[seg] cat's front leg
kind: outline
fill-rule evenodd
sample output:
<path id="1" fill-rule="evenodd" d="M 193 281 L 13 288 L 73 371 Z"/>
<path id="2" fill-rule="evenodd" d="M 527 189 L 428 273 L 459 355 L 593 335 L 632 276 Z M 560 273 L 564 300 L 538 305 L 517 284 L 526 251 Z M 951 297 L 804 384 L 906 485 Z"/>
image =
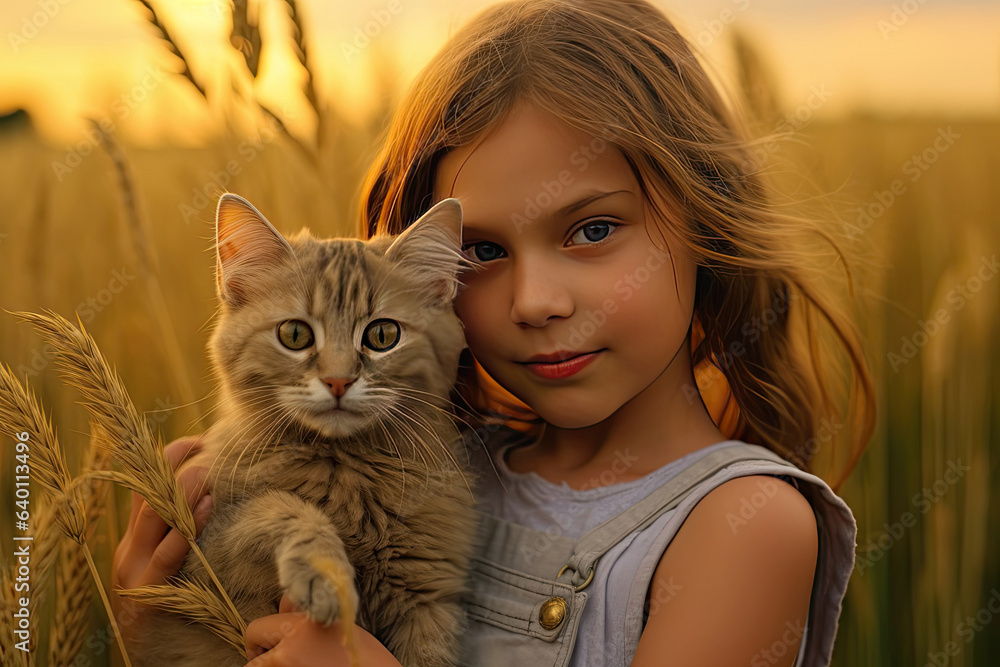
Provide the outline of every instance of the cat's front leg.
<path id="1" fill-rule="evenodd" d="M 203 547 L 209 561 L 216 567 L 223 584 L 240 602 L 241 611 L 249 620 L 276 611 L 279 596 L 284 593 L 315 622 L 328 625 L 338 618 L 341 610 L 336 588 L 324 571 L 324 562 L 340 573 L 347 595 L 356 610 L 359 600 L 355 585 L 355 572 L 336 528 L 320 508 L 289 492 L 270 489 L 221 509 L 207 527 L 203 536 Z M 200 563 L 190 562 L 193 569 L 200 569 Z"/>
<path id="2" fill-rule="evenodd" d="M 346 588 L 346 593 L 354 610 L 358 609 L 358 595 L 354 584 L 355 572 L 348 558 L 342 541 L 325 516 L 320 515 L 326 525 L 323 530 L 317 530 L 317 524 L 307 520 L 303 531 L 298 531 L 285 542 L 279 545 L 276 551 L 276 559 L 280 585 L 287 596 L 315 622 L 328 626 L 340 617 L 341 608 L 337 580 Z"/>

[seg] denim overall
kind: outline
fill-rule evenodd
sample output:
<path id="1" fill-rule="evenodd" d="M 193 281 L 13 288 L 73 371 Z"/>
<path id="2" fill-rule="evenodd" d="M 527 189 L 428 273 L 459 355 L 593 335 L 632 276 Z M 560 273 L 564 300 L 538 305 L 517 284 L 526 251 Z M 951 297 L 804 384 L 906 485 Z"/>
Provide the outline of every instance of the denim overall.
<path id="1" fill-rule="evenodd" d="M 729 440 L 695 461 L 632 506 L 601 523 L 578 539 L 538 531 L 480 512 L 479 550 L 473 560 L 468 590 L 463 601 L 468 617 L 468 627 L 462 638 L 463 664 L 472 667 L 564 667 L 569 664 L 576 644 L 581 616 L 589 596 L 588 588 L 600 559 L 611 548 L 650 525 L 659 517 L 676 506 L 698 486 L 721 470 L 739 462 L 750 462 L 743 474 L 766 474 L 813 478 L 765 447 Z M 612 664 L 613 660 L 588 656 L 587 662 L 596 665 Z M 803 635 L 797 666 L 801 661 L 806 639 Z M 839 597 L 836 610 L 839 615 Z"/>

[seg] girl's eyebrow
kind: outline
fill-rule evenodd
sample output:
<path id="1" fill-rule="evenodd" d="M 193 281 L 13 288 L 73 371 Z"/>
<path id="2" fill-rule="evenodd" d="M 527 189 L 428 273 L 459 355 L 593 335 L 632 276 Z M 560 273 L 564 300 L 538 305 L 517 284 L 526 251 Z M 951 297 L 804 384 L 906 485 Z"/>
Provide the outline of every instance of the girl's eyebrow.
<path id="1" fill-rule="evenodd" d="M 569 215 L 597 200 L 615 194 L 624 192 L 632 194 L 632 190 L 617 190 L 608 192 L 598 191 L 593 191 L 585 195 L 580 199 L 561 208 L 555 211 L 554 216 L 561 217 Z"/>
<path id="2" fill-rule="evenodd" d="M 581 198 L 558 209 L 550 216 L 556 218 L 568 216 L 596 201 L 617 194 L 622 193 L 635 194 L 631 189 L 621 189 L 613 191 L 603 191 L 593 190 L 586 193 Z M 472 232 L 479 231 L 475 226 L 463 220 L 463 229 Z"/>

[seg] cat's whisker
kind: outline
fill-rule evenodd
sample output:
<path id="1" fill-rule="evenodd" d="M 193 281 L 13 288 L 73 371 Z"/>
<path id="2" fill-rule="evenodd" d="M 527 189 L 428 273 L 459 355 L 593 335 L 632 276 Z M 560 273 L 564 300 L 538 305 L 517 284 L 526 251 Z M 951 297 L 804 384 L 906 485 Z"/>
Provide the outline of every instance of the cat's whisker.
<path id="1" fill-rule="evenodd" d="M 235 476 L 239 461 L 239 456 L 235 465 L 229 463 L 230 455 L 227 450 L 237 448 L 245 433 L 263 420 L 267 418 L 272 414 L 281 410 L 280 406 L 274 405 L 262 411 L 253 413 L 253 419 L 249 420 L 240 430 L 235 433 L 225 442 L 221 446 L 216 458 L 216 462 L 213 462 L 213 469 L 217 461 L 224 456 L 223 460 L 230 472 L 229 489 L 230 493 L 235 489 Z"/>
<path id="2" fill-rule="evenodd" d="M 436 436 L 436 432 L 432 426 L 415 406 L 411 406 L 404 400 L 399 399 L 393 403 L 396 407 L 407 410 L 408 414 L 412 414 L 417 421 L 433 436 Z M 397 398 L 406 393 L 404 389 L 394 388 L 393 391 Z M 447 412 L 442 410 L 441 413 L 450 418 Z M 413 401 L 420 401 L 422 400 L 412 396 Z M 426 442 L 420 441 L 421 446 L 426 446 Z M 435 454 L 429 447 L 428 453 Z M 435 461 L 437 464 L 438 460 L 435 456 Z"/>
<path id="3" fill-rule="evenodd" d="M 197 418 L 189 424 L 189 428 L 193 428 L 198 422 L 205 420 L 215 412 L 227 407 L 226 402 L 220 401 L 213 406 L 207 409 L 205 414 L 201 417 Z M 262 387 L 255 387 L 244 390 L 239 390 L 240 393 L 244 392 L 248 393 L 260 391 L 261 392 L 267 392 L 271 385 Z M 220 385 L 207 395 L 206 399 L 221 393 L 223 389 Z"/>
<path id="4" fill-rule="evenodd" d="M 400 418 L 397 422 L 408 430 L 412 435 L 411 441 L 413 445 L 411 448 L 413 453 L 420 457 L 423 469 L 428 471 L 432 469 L 427 463 L 427 459 L 425 453 L 431 455 L 435 463 L 434 468 L 440 468 L 437 457 L 432 448 L 428 447 L 424 439 L 420 437 L 416 431 L 409 428 L 411 422 L 425 428 L 432 437 L 436 435 L 433 430 L 425 421 L 420 418 L 418 413 L 415 418 L 400 411 L 392 416 Z M 431 480 L 431 476 L 429 473 L 424 479 L 424 484 L 429 484 Z M 408 409 L 408 407 L 401 404 L 397 404 L 392 407 L 399 409 L 400 408 Z M 409 422 L 401 421 L 405 417 L 409 417 Z"/>
<path id="5" fill-rule="evenodd" d="M 262 433 L 254 434 L 254 436 L 246 439 L 246 443 L 241 447 L 236 460 L 230 467 L 230 479 L 231 489 L 235 489 L 236 479 L 237 474 L 240 470 L 240 462 L 249 449 L 255 447 L 262 436 L 266 436 L 270 432 L 270 427 L 265 427 Z M 258 425 L 264 422 L 275 414 L 280 414 L 283 410 L 282 406 L 278 405 L 274 405 L 254 414 L 254 418 L 238 432 L 236 438 L 238 442 L 243 439 L 243 435 L 249 431 L 255 431 Z M 244 495 L 246 486 L 246 479 L 244 476 Z"/>
<path id="6" fill-rule="evenodd" d="M 260 455 L 258 460 L 262 461 L 268 448 L 272 446 L 276 452 L 278 446 L 288 428 L 293 422 L 292 416 L 286 413 L 274 425 L 273 431 L 277 431 L 280 425 L 280 431 L 275 435 L 268 433 L 265 437 L 261 439 L 262 444 L 258 446 L 258 451 L 252 456 L 248 469 L 248 474 L 245 480 L 244 493 L 246 487 L 250 480 L 250 474 L 256 475 L 258 470 L 255 466 L 254 462 L 255 456 Z"/>
<path id="7" fill-rule="evenodd" d="M 422 417 L 419 412 L 403 402 L 398 402 L 395 406 L 403 416 L 407 417 L 416 425 L 420 427 L 432 437 L 436 437 L 436 433 L 428 421 Z M 440 464 L 440 460 L 436 451 L 437 448 L 429 446 L 429 444 L 421 438 L 415 438 L 418 448 L 428 454 L 436 466 Z"/>
<path id="8" fill-rule="evenodd" d="M 386 439 L 395 451 L 400 462 L 400 468 L 402 472 L 401 481 L 401 490 L 400 503 L 396 512 L 397 516 L 402 514 L 402 510 L 405 499 L 406 469 L 403 457 L 392 435 L 382 420 L 376 420 L 375 424 L 382 430 L 386 437 Z M 376 406 L 376 411 L 380 412 L 385 410 L 380 406 Z"/>
<path id="9" fill-rule="evenodd" d="M 412 399 L 449 417 L 463 423 L 471 429 L 473 427 L 462 419 L 456 417 L 445 409 L 438 406 L 426 400 L 420 398 L 413 394 L 425 394 L 433 397 L 435 395 L 418 389 L 407 387 L 396 387 L 395 390 L 400 393 L 409 394 Z M 452 462 L 455 464 L 456 468 L 460 468 L 458 461 L 452 457 Z M 467 455 L 466 457 L 466 464 L 470 463 Z M 458 428 L 458 433 L 462 432 Z"/>

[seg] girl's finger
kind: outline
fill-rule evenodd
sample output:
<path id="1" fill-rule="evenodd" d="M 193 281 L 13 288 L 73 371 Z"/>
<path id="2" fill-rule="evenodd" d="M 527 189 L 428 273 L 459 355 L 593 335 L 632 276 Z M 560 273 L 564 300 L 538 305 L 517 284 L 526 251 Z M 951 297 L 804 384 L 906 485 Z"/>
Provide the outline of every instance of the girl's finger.
<path id="1" fill-rule="evenodd" d="M 245 638 L 247 658 L 251 660 L 274 648 L 283 638 L 286 634 L 292 631 L 300 617 L 304 617 L 304 613 L 300 612 L 274 614 L 253 620 L 247 627 Z"/>
<path id="2" fill-rule="evenodd" d="M 301 611 L 292 601 L 290 597 L 286 594 L 282 596 L 279 605 L 279 613 Z"/>
<path id="3" fill-rule="evenodd" d="M 169 525 L 152 509 L 146 501 L 142 501 L 142 505 L 135 523 L 132 527 L 131 548 L 137 558 L 149 559 L 170 530 Z M 187 468 L 178 475 L 178 480 L 184 490 L 189 507 L 195 505 L 204 494 L 205 481 L 207 476 L 207 469 L 201 466 Z"/>
<path id="4" fill-rule="evenodd" d="M 153 551 L 149 559 L 149 564 L 143 575 L 143 581 L 137 585 L 161 584 L 167 576 L 174 575 L 179 571 L 190 548 L 190 543 L 179 531 L 171 529 L 159 543 Z M 211 509 L 211 495 L 203 497 L 194 510 L 195 522 L 203 526 Z"/>

